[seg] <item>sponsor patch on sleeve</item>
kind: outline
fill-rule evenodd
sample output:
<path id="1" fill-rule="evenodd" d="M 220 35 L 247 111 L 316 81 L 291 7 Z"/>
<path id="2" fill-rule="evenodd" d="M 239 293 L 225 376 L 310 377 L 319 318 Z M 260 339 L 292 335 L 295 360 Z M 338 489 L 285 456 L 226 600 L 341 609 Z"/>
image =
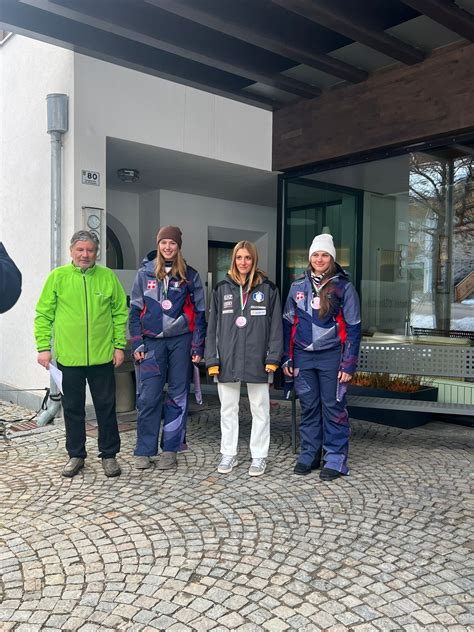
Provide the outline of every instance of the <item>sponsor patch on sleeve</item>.
<path id="1" fill-rule="evenodd" d="M 157 282 L 155 281 L 157 280 L 148 280 L 147 285 L 147 289 L 156 289 Z"/>
<path id="2" fill-rule="evenodd" d="M 304 300 L 305 296 L 304 292 L 302 291 L 297 291 L 295 295 L 295 300 L 297 301 Z"/>

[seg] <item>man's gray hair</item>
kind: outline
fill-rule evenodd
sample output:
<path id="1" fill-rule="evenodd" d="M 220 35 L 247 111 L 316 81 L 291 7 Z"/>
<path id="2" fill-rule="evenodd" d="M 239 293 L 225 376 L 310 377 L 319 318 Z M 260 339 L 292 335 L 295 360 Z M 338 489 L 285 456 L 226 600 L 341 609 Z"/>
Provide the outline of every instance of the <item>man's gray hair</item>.
<path id="1" fill-rule="evenodd" d="M 99 247 L 99 239 L 96 233 L 90 231 L 84 230 L 80 230 L 75 232 L 72 237 L 70 241 L 70 246 L 73 246 L 76 242 L 81 241 L 90 241 L 95 244 L 97 251 Z"/>

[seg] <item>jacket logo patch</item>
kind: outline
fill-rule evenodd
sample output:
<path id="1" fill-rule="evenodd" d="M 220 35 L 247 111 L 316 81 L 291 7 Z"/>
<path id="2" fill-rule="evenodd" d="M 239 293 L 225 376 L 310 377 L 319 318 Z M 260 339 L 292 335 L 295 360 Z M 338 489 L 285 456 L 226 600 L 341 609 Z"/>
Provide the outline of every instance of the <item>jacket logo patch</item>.
<path id="1" fill-rule="evenodd" d="M 148 280 L 147 285 L 147 289 L 156 289 L 157 282 L 155 281 L 157 280 Z"/>
<path id="2" fill-rule="evenodd" d="M 263 292 L 259 291 L 258 291 L 253 294 L 253 300 L 258 303 L 260 303 L 264 301 L 265 297 Z"/>
<path id="3" fill-rule="evenodd" d="M 231 308 L 233 305 L 233 301 L 231 300 L 225 300 L 223 304 L 223 308 Z"/>
<path id="4" fill-rule="evenodd" d="M 304 300 L 305 294 L 304 296 L 304 292 L 300 291 L 297 291 L 295 295 L 295 300 L 297 301 Z"/>
<path id="5" fill-rule="evenodd" d="M 170 286 L 174 288 L 179 288 L 181 283 L 180 281 L 171 281 Z"/>
<path id="6" fill-rule="evenodd" d="M 233 296 L 232 294 L 225 294 L 224 296 L 224 300 L 232 300 Z"/>
<path id="7" fill-rule="evenodd" d="M 264 307 L 260 309 L 251 309 L 250 311 L 250 315 L 253 316 L 265 316 L 266 314 L 266 308 Z"/>

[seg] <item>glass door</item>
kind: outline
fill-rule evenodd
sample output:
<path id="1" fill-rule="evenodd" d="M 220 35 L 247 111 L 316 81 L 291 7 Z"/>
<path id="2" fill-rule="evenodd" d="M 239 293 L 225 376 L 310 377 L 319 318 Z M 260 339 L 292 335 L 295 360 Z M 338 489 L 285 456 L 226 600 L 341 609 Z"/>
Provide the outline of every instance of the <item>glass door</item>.
<path id="1" fill-rule="evenodd" d="M 360 267 L 359 263 L 361 250 L 357 235 L 361 235 L 362 192 L 315 181 L 309 178 L 297 178 L 287 181 L 286 187 L 285 240 L 283 278 L 283 294 L 286 295 L 292 282 L 306 270 L 309 262 L 309 248 L 315 235 L 322 233 L 329 233 L 333 235 L 337 254 L 337 261 L 349 275 L 353 283 L 358 287 L 359 283 Z"/>

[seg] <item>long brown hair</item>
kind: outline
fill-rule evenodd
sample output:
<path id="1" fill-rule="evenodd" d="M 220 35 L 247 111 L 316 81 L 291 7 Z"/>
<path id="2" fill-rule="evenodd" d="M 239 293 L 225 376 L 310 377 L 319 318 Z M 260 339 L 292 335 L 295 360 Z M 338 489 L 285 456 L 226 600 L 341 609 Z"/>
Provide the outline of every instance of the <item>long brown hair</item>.
<path id="1" fill-rule="evenodd" d="M 185 283 L 187 279 L 186 275 L 187 269 L 186 263 L 181 253 L 181 251 L 178 247 L 177 255 L 173 261 L 171 272 L 172 277 L 178 278 Z M 157 244 L 157 255 L 155 261 L 155 267 L 154 269 L 156 278 L 161 281 L 167 275 L 165 268 L 166 261 L 159 250 L 159 244 Z"/>
<path id="2" fill-rule="evenodd" d="M 331 260 L 327 271 L 324 276 L 323 282 L 323 286 L 320 291 L 318 295 L 320 300 L 319 315 L 325 317 L 330 310 L 331 306 L 330 295 L 330 291 L 331 281 L 328 282 L 327 279 L 330 279 L 336 275 L 337 271 L 337 267 L 335 261 L 331 255 Z M 310 263 L 308 267 L 308 270 L 310 274 L 314 271 Z"/>
<path id="3" fill-rule="evenodd" d="M 241 249 L 246 249 L 252 257 L 252 267 L 247 278 L 247 286 L 249 290 L 262 282 L 266 276 L 265 273 L 258 268 L 258 254 L 257 249 L 254 243 L 245 240 L 241 240 L 236 244 L 233 250 L 230 268 L 228 271 L 229 276 L 237 283 L 241 286 L 241 279 L 236 264 L 236 260 L 237 252 Z"/>

